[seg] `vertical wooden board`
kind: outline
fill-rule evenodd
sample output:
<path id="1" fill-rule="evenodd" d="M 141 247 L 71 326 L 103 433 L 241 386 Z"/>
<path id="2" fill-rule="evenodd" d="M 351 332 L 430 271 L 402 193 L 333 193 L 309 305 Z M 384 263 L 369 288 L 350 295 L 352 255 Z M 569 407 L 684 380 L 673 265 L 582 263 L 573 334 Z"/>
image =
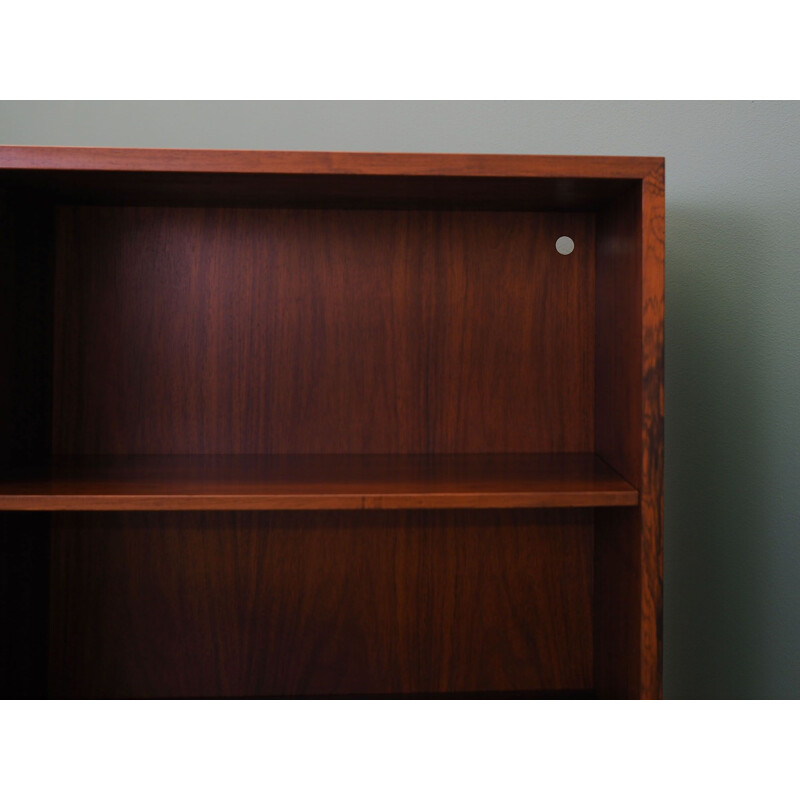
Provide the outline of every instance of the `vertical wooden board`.
<path id="1" fill-rule="evenodd" d="M 52 207 L 0 189 L 0 469 L 42 459 L 50 453 L 52 395 Z M 34 698 L 44 696 L 46 688 L 49 514 L 1 513 L 0 518 L 0 698 Z"/>
<path id="2" fill-rule="evenodd" d="M 641 599 L 642 681 L 641 696 L 648 698 L 660 698 L 662 694 L 662 640 L 663 567 L 664 421 L 664 390 L 665 214 L 664 169 L 663 163 L 643 181 L 643 276 L 642 299 L 643 327 L 643 449 L 640 503 L 642 518 L 642 595 Z"/>
<path id="3" fill-rule="evenodd" d="M 57 514 L 53 542 L 50 690 L 55 697 L 155 697 L 369 695 L 464 692 L 587 691 L 592 689 L 592 531 L 590 510 L 478 512 L 134 513 Z"/>
<path id="4" fill-rule="evenodd" d="M 596 515 L 595 599 L 595 679 L 599 696 L 657 698 L 661 696 L 663 504 L 664 185 L 663 164 L 643 180 L 642 187 L 597 217 L 597 335 L 595 411 L 596 452 L 640 491 L 640 505 L 636 510 L 597 510 Z"/>
<path id="5" fill-rule="evenodd" d="M 59 212 L 57 277 L 54 451 L 62 453 L 348 453 L 589 451 L 593 441 L 594 264 L 592 215 L 498 212 L 66 207 Z M 568 232 L 577 242 L 575 253 L 567 258 L 555 252 L 555 238 Z"/>
<path id="6" fill-rule="evenodd" d="M 641 304 L 641 191 L 634 191 L 597 216 L 595 430 L 595 452 L 638 489 L 641 484 L 642 379 Z M 639 509 L 624 513 L 595 512 L 596 536 L 595 561 L 595 682 L 599 696 L 622 698 L 639 696 L 641 685 L 640 665 L 641 637 L 640 617 L 641 567 L 639 558 L 641 522 Z"/>
<path id="7" fill-rule="evenodd" d="M 596 293 L 595 417 L 595 452 L 637 489 L 641 483 L 642 413 L 642 336 L 641 191 L 631 193 L 598 215 L 597 240 Z"/>

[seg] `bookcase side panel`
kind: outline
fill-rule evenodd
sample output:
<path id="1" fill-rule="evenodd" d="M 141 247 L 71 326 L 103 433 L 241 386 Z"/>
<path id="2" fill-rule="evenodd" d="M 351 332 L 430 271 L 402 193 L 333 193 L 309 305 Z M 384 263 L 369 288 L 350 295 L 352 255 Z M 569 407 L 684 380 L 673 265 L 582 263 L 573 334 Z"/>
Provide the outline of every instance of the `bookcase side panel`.
<path id="1" fill-rule="evenodd" d="M 664 238 L 664 185 L 662 164 L 643 180 L 641 188 L 599 215 L 597 233 L 597 315 L 595 421 L 596 453 L 640 491 L 638 509 L 596 510 L 595 587 L 595 677 L 598 696 L 660 698 L 662 690 L 663 456 Z"/>
<path id="2" fill-rule="evenodd" d="M 33 198 L 0 189 L 0 469 L 47 458 L 51 451 L 52 377 L 52 206 Z M 44 696 L 47 653 L 47 620 L 49 577 L 49 513 L 26 514 L 10 512 L 0 514 L 0 698 L 34 698 Z"/>

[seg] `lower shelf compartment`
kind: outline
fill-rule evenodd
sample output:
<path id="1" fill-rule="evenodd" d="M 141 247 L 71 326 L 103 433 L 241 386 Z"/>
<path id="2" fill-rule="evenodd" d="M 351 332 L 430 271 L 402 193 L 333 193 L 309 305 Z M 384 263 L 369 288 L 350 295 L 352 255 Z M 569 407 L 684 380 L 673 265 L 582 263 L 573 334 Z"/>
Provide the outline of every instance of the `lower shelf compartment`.
<path id="1" fill-rule="evenodd" d="M 584 452 L 549 454 L 381 455 L 171 456 L 103 456 L 57 457 L 46 463 L 0 472 L 0 510 L 233 510 L 519 508 L 630 506 L 638 504 L 638 492 L 598 457 Z"/>
<path id="2" fill-rule="evenodd" d="M 0 515 L 16 589 L 1 613 L 21 622 L 4 656 L 14 661 L 2 687 L 4 696 L 71 698 L 443 697 L 550 696 L 594 691 L 593 576 L 595 511 L 591 509 L 450 510 L 219 512 L 67 512 Z"/>

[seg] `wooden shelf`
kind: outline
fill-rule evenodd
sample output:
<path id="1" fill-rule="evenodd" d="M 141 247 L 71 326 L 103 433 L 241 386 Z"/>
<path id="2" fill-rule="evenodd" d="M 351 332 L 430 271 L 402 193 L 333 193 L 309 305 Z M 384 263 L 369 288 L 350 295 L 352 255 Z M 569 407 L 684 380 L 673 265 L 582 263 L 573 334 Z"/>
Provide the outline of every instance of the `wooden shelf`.
<path id="1" fill-rule="evenodd" d="M 55 458 L 46 465 L 7 472 L 0 476 L 0 510 L 229 510 L 523 508 L 607 506 L 637 505 L 638 492 L 593 454 L 471 454 L 467 455 L 296 455 L 260 456 L 92 456 Z"/>

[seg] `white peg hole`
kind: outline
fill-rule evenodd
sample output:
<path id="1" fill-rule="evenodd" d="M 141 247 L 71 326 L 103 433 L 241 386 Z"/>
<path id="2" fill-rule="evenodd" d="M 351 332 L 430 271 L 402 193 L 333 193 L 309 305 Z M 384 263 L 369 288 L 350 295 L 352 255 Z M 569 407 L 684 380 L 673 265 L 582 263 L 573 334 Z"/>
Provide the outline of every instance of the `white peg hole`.
<path id="1" fill-rule="evenodd" d="M 561 236 L 556 241 L 555 245 L 558 253 L 565 256 L 570 254 L 574 251 L 575 245 L 573 239 L 567 236 Z"/>

